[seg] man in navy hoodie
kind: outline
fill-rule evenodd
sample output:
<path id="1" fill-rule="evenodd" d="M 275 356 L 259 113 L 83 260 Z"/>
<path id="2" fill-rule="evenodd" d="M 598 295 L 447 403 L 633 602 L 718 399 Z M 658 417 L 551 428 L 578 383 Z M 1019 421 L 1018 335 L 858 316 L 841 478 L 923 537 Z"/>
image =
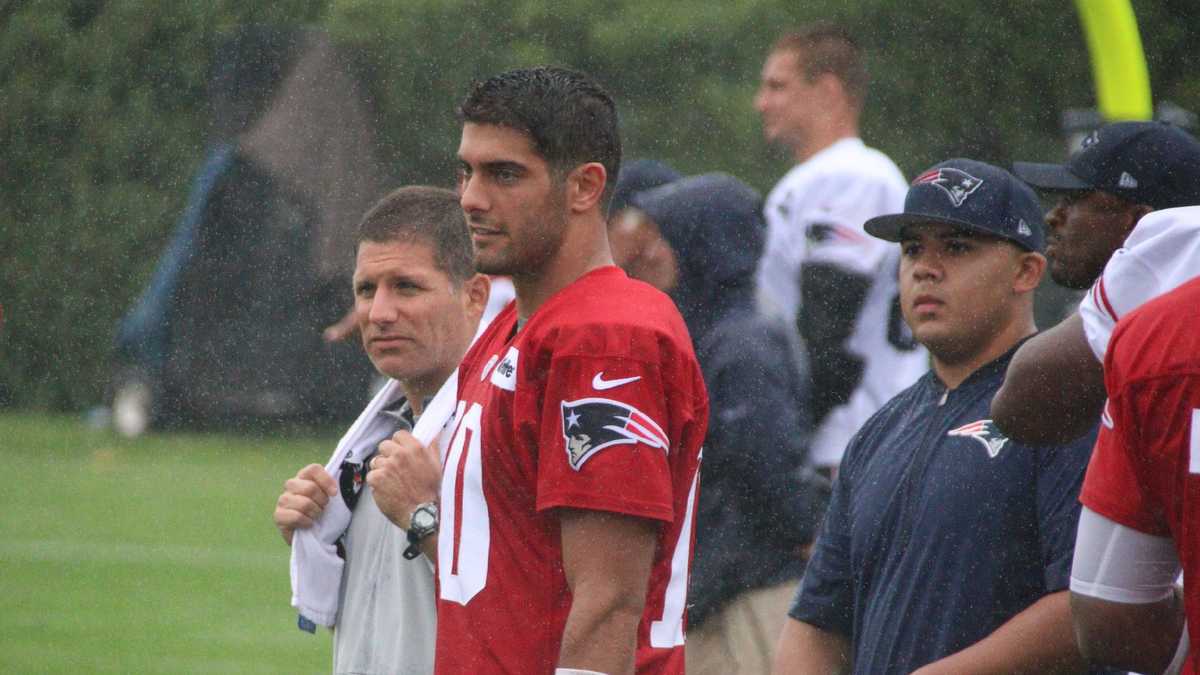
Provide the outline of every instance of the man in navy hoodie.
<path id="1" fill-rule="evenodd" d="M 804 566 L 800 552 L 812 538 L 826 497 L 824 479 L 803 469 L 810 427 L 800 355 L 784 328 L 756 314 L 753 277 L 764 242 L 760 195 L 739 181 L 721 173 L 683 179 L 630 196 L 633 214 L 609 229 L 614 251 L 628 251 L 618 263 L 636 276 L 671 294 L 687 324 L 709 392 L 711 416 L 702 459 L 695 555 L 689 589 L 688 673 L 762 673 L 768 669 L 787 605 Z"/>

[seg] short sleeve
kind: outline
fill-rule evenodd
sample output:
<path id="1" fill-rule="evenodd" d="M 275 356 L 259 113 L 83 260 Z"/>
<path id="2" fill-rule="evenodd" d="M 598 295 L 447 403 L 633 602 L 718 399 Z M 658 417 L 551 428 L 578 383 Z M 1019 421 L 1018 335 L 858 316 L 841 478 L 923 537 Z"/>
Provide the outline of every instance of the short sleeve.
<path id="1" fill-rule="evenodd" d="M 568 355 L 552 359 L 542 401 L 538 434 L 539 441 L 536 509 L 567 507 L 615 512 L 669 522 L 674 521 L 672 479 L 668 456 L 672 450 L 667 429 L 666 386 L 659 364 L 638 359 L 607 356 Z"/>
<path id="2" fill-rule="evenodd" d="M 1135 457 L 1137 445 L 1133 424 L 1137 418 L 1136 403 L 1126 390 L 1117 389 L 1106 403 L 1099 436 L 1088 467 L 1080 499 L 1091 510 L 1113 521 L 1144 533 L 1156 536 L 1170 536 L 1165 521 L 1150 500 L 1139 478 Z"/>
<path id="3" fill-rule="evenodd" d="M 798 221 L 798 230 L 802 232 L 807 244 L 806 264 L 816 263 L 833 265 L 854 274 L 874 277 L 893 244 L 869 235 L 863 228 L 865 221 L 877 215 L 897 211 L 897 191 L 886 182 L 873 177 L 868 179 L 851 173 L 832 173 L 816 181 L 811 192 L 812 196 L 806 203 L 794 205 Z M 902 203 L 903 195 L 902 189 L 898 200 Z"/>
<path id="4" fill-rule="evenodd" d="M 1038 531 L 1043 564 L 1045 589 L 1048 593 L 1066 589 L 1069 585 L 1070 573 L 1080 509 L 1079 496 L 1089 457 L 1096 438 L 1094 431 L 1069 444 L 1038 449 L 1039 457 L 1037 492 Z"/>
<path id="5" fill-rule="evenodd" d="M 760 302 L 768 315 L 779 317 L 789 324 L 793 321 L 799 305 L 798 283 L 801 265 L 814 263 L 834 265 L 856 275 L 873 276 L 878 272 L 892 244 L 868 235 L 863 228 L 865 221 L 875 216 L 902 210 L 906 187 L 898 173 L 894 180 L 882 175 L 837 168 L 787 176 L 769 197 L 764 213 L 768 226 L 765 246 L 758 270 L 757 283 Z"/>
<path id="6" fill-rule="evenodd" d="M 1114 327 L 1121 317 L 1162 292 L 1155 272 L 1147 266 L 1136 251 L 1129 249 L 1121 249 L 1116 252 L 1107 264 L 1101 276 L 1093 285 L 1081 302 L 1079 310 L 1088 343 L 1099 362 L 1104 360 Z"/>
<path id="7" fill-rule="evenodd" d="M 1103 360 L 1116 322 L 1144 303 L 1170 291 L 1200 274 L 1196 261 L 1200 259 L 1200 207 L 1187 207 L 1156 211 L 1145 216 L 1139 221 L 1122 246 L 1111 256 L 1101 276 L 1083 300 L 1080 309 L 1089 343 L 1099 360 Z"/>
<path id="8" fill-rule="evenodd" d="M 852 494 L 848 473 L 842 472 L 835 478 L 832 497 L 820 529 L 813 552 L 789 612 L 790 618 L 848 637 L 853 637 L 854 589 L 851 562 L 851 544 L 850 513 Z"/>

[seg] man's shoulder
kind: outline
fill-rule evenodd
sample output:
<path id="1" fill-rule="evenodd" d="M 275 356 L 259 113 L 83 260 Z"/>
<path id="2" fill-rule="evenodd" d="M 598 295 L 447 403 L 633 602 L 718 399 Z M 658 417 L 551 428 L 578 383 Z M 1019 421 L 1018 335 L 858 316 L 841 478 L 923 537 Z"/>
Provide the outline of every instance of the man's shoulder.
<path id="1" fill-rule="evenodd" d="M 1136 249 L 1151 241 L 1165 237 L 1183 239 L 1191 239 L 1200 229 L 1200 206 L 1188 206 L 1154 211 L 1142 217 L 1136 224 L 1124 243 L 1126 249 Z"/>
<path id="2" fill-rule="evenodd" d="M 1200 367 L 1200 332 L 1195 329 L 1200 320 L 1200 278 L 1196 278 L 1139 306 L 1119 321 L 1114 329 L 1110 348 L 1108 370 L 1119 369 L 1124 380 L 1152 377 L 1169 374 Z"/>
<path id="3" fill-rule="evenodd" d="M 859 138 L 843 139 L 814 155 L 806 161 L 797 165 L 784 177 L 784 181 L 809 181 L 834 178 L 841 178 L 862 183 L 876 182 L 887 187 L 907 187 L 902 173 L 895 163 L 883 152 L 865 145 Z"/>
<path id="4" fill-rule="evenodd" d="M 637 358 L 644 349 L 647 358 L 665 346 L 686 352 L 693 359 L 691 342 L 681 316 L 669 296 L 643 282 L 631 279 L 617 268 L 606 268 L 585 276 L 552 298 L 529 322 L 527 339 L 544 345 L 561 354 L 602 355 L 621 352 Z"/>

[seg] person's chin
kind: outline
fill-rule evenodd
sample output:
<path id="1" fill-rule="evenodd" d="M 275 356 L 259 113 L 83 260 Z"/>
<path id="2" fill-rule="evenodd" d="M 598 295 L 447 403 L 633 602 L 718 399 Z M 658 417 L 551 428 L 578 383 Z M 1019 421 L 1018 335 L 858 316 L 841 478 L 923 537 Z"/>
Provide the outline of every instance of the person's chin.
<path id="1" fill-rule="evenodd" d="M 1072 269 L 1060 260 L 1054 260 L 1050 262 L 1049 271 L 1049 275 L 1054 283 L 1065 288 L 1075 290 L 1085 290 L 1091 287 L 1094 280 Z"/>
<path id="2" fill-rule="evenodd" d="M 482 251 L 477 248 L 475 252 L 474 261 L 474 267 L 477 272 L 492 275 L 502 275 L 506 276 L 511 275 L 513 271 L 506 257 L 501 255 L 494 255 L 495 251 Z"/>

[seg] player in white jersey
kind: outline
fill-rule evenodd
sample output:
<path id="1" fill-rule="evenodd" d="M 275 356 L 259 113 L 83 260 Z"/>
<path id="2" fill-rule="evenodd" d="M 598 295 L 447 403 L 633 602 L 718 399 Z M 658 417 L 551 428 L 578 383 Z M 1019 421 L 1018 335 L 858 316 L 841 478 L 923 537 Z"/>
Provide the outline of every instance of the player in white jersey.
<path id="1" fill-rule="evenodd" d="M 858 48 L 846 32 L 837 26 L 813 24 L 778 40 L 766 60 L 754 106 L 762 116 L 765 138 L 788 149 L 798 163 L 769 194 L 764 213 L 768 226 L 765 249 L 757 275 L 759 302 L 764 312 L 796 326 L 808 349 L 813 377 L 813 417 L 819 423 L 809 456 L 815 466 L 836 467 L 851 436 L 883 403 L 917 379 L 928 368 L 927 354 L 912 338 L 899 313 L 896 282 L 898 258 L 894 248 L 866 234 L 862 226 L 871 217 L 901 210 L 908 187 L 900 171 L 886 155 L 865 145 L 858 137 L 858 120 L 868 80 Z"/>
<path id="2" fill-rule="evenodd" d="M 1117 320 L 1138 306 L 1200 274 L 1200 207 L 1200 166 L 1200 142 L 1182 130 L 1161 122 L 1120 122 L 1104 126 L 1086 138 L 1081 149 L 1063 165 L 1015 163 L 1014 173 L 1037 189 L 1060 198 L 1046 217 L 1049 231 L 1047 254 L 1053 279 L 1062 286 L 1088 290 L 1078 310 L 1060 324 L 1028 341 L 1012 359 L 1004 384 L 993 401 L 992 412 L 996 423 L 1006 434 L 1023 443 L 1042 444 L 1064 442 L 1085 432 L 1100 415 L 1106 398 L 1102 365 L 1111 332 Z"/>

